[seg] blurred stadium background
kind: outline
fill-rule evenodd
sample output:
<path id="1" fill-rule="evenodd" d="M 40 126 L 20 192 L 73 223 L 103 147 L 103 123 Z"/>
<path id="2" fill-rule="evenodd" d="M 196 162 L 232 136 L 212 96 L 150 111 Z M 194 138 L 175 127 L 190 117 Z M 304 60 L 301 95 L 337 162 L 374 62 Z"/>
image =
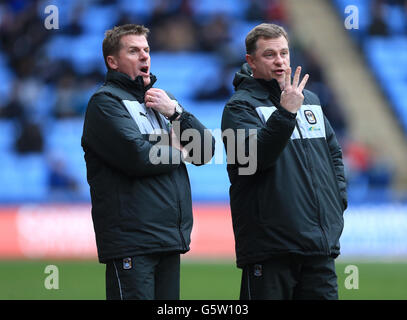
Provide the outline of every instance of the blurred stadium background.
<path id="1" fill-rule="evenodd" d="M 343 147 L 349 187 L 349 207 L 345 214 L 345 228 L 341 240 L 342 252 L 337 265 L 340 299 L 407 299 L 407 1 L 403 0 L 201 0 L 147 1 L 141 0 L 99 1 L 95 0 L 55 1 L 14 0 L 0 2 L 0 293 L 0 299 L 104 299 L 104 267 L 97 262 L 85 165 L 80 142 L 84 114 L 89 97 L 103 81 L 105 72 L 101 46 L 105 30 L 119 24 L 136 23 L 150 27 L 151 70 L 158 78 L 156 85 L 173 93 L 182 104 L 212 130 L 217 138 L 216 155 L 211 164 L 198 169 L 188 165 L 193 195 L 195 220 L 190 253 L 183 257 L 181 295 L 183 299 L 238 299 L 240 272 L 235 266 L 233 235 L 228 200 L 229 185 L 219 127 L 223 106 L 232 92 L 232 78 L 244 60 L 244 39 L 249 30 L 261 22 L 273 22 L 282 25 L 290 32 L 292 66 L 300 65 L 311 75 L 307 88 L 317 93 Z M 44 288 L 45 267 L 51 264 L 59 267 L 59 290 L 48 290 Z M 356 265 L 359 271 L 359 288 L 351 290 L 344 287 L 346 265 Z M 48 4 L 58 7 L 59 28 L 48 30 L 44 24 Z"/>

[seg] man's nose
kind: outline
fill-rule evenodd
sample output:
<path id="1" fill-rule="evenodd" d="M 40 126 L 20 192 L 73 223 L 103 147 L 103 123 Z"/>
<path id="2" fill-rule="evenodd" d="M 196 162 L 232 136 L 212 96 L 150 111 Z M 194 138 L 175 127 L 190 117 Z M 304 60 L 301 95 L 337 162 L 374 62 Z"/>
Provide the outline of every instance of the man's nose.
<path id="1" fill-rule="evenodd" d="M 142 50 L 140 56 L 139 55 L 140 60 L 144 60 L 148 59 L 149 55 L 149 53 Z"/>
<path id="2" fill-rule="evenodd" d="M 277 54 L 275 61 L 275 64 L 280 65 L 282 65 L 284 61 L 280 54 Z"/>

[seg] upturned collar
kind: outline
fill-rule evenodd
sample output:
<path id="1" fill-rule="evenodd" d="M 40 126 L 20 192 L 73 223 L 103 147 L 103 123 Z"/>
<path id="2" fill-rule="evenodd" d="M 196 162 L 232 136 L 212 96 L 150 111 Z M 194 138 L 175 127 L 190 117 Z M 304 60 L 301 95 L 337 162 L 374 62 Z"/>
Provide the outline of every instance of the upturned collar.
<path id="1" fill-rule="evenodd" d="M 133 81 L 128 75 L 121 72 L 116 71 L 112 70 L 108 70 L 106 77 L 106 81 L 113 84 L 118 87 L 127 91 L 136 97 L 136 98 L 140 103 L 144 102 L 145 92 L 153 86 L 157 79 L 156 76 L 150 73 L 150 78 L 151 80 L 149 86 L 144 86 L 144 82 L 142 76 L 137 76 Z"/>

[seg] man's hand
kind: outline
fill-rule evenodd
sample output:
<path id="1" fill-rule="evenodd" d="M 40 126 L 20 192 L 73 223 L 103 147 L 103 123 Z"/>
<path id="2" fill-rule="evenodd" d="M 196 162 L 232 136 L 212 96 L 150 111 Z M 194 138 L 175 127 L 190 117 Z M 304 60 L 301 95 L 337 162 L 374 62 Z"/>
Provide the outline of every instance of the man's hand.
<path id="1" fill-rule="evenodd" d="M 286 70 L 285 82 L 285 86 L 281 96 L 280 104 L 288 111 L 292 113 L 296 113 L 300 108 L 304 99 L 302 92 L 308 80 L 309 76 L 307 73 L 299 84 L 301 69 L 300 65 L 296 70 L 292 85 L 291 82 L 291 67 Z"/>
<path id="2" fill-rule="evenodd" d="M 152 108 L 154 109 L 166 117 L 169 117 L 174 114 L 175 110 L 175 106 L 176 102 L 170 99 L 169 97 L 164 90 L 156 88 L 151 88 L 146 92 L 145 97 L 145 103 L 146 107 Z"/>

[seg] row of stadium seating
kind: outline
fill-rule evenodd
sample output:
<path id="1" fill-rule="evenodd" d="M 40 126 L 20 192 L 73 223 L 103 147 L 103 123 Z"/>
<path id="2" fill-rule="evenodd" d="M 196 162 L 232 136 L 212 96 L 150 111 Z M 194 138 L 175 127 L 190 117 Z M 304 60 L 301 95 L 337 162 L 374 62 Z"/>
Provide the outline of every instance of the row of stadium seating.
<path id="1" fill-rule="evenodd" d="M 49 125 L 44 133 L 45 138 L 44 153 L 29 153 L 25 155 L 19 155 L 14 152 L 14 131 L 18 129 L 12 120 L 0 120 L 0 158 L 0 202 L 31 201 L 48 201 L 65 200 L 85 201 L 89 200 L 89 189 L 86 179 L 86 168 L 81 145 L 81 139 L 83 124 L 82 117 L 55 121 Z M 222 102 L 198 103 L 191 101 L 185 103 L 185 107 L 192 112 L 212 131 L 216 138 L 216 154 L 211 163 L 201 168 L 188 165 L 194 200 L 199 201 L 227 201 L 229 183 L 226 170 L 226 160 L 220 135 L 220 122 L 223 106 Z M 53 166 L 58 163 L 63 163 L 66 174 L 76 182 L 76 188 L 70 191 L 68 187 L 60 193 L 50 184 L 50 176 Z"/>
<path id="2" fill-rule="evenodd" d="M 356 2 L 351 0 L 334 0 L 338 12 L 345 18 L 349 13 L 344 12 L 347 6 L 356 6 L 359 20 L 359 29 L 350 29 L 349 33 L 360 47 L 375 77 L 392 105 L 394 113 L 406 135 L 407 135 L 407 97 L 405 93 L 407 90 L 407 9 L 406 2 L 394 0 L 378 1 L 360 0 Z M 380 28 L 373 28 L 380 23 Z M 374 14 L 378 16 L 374 21 Z"/>
<path id="3" fill-rule="evenodd" d="M 80 142 L 86 102 L 100 82 L 85 86 L 80 78 L 96 71 L 103 75 L 105 71 L 101 48 L 104 32 L 122 18 L 119 13 L 125 13 L 147 23 L 153 16 L 155 10 L 166 1 L 139 1 L 122 0 L 113 5 L 108 1 L 61 1 L 44 1 L 37 7 L 37 14 L 40 19 L 44 17 L 44 5 L 53 4 L 59 8 L 59 30 L 47 31 L 46 40 L 40 51 L 45 60 L 45 68 L 53 69 L 58 64 L 68 61 L 75 76 L 76 85 L 82 88 L 80 108 L 75 117 L 55 118 L 54 110 L 58 97 L 59 83 L 38 77 L 25 77 L 24 81 L 33 81 L 23 89 L 29 97 L 23 101 L 29 108 L 29 114 L 40 126 L 43 139 L 43 148 L 38 152 L 20 154 L 15 151 L 16 140 L 21 132 L 21 124 L 19 119 L 0 119 L 0 203 L 12 203 L 26 201 L 89 201 L 89 188 L 86 181 L 86 169 Z M 192 8 L 193 16 L 198 25 L 203 24 L 218 14 L 231 18 L 228 22 L 232 35 L 228 41 L 227 56 L 232 61 L 225 61 L 224 56 L 217 51 L 152 51 L 152 71 L 158 78 L 157 87 L 164 88 L 174 94 L 187 109 L 195 114 L 209 129 L 219 130 L 222 112 L 226 99 L 225 95 L 204 101 L 197 100 L 198 92 L 210 92 L 225 85 L 228 92 L 232 91 L 232 77 L 237 68 L 233 55 L 243 58 L 245 34 L 263 19 L 247 20 L 244 13 L 252 3 L 273 3 L 274 1 L 195 0 L 187 1 L 167 1 L 169 12 L 184 2 L 188 2 Z M 219 131 L 216 131 L 217 145 L 215 157 L 211 164 L 201 168 L 188 165 L 194 201 L 227 201 L 229 184 L 226 169 L 226 159 L 220 137 Z M 0 108 L 13 99 L 13 84 L 22 78 L 11 64 L 11 59 L 5 46 L 0 47 Z M 371 64 L 381 65 L 378 59 L 385 59 L 393 50 L 386 50 L 388 39 L 369 39 L 365 43 L 366 52 L 372 52 Z M 362 200 L 369 196 L 373 200 L 387 199 L 390 195 L 382 190 L 374 194 L 367 191 L 365 183 L 358 183 L 352 194 L 354 199 Z M 407 61 L 399 54 L 400 61 L 387 68 L 372 68 L 379 73 L 388 73 L 401 79 L 407 68 L 396 68 Z M 360 1 L 361 28 L 367 31 L 368 21 L 368 1 Z M 81 32 L 65 32 L 77 18 Z M 403 86 L 395 90 L 387 80 L 383 80 L 383 86 L 402 94 Z M 401 110 L 407 110 L 400 103 L 406 99 L 394 96 L 391 101 L 395 101 Z M 406 41 L 399 35 L 393 47 L 398 47 Z M 346 1 L 336 1 L 338 5 L 344 5 Z M 60 190 L 62 184 L 66 188 Z"/>
<path id="4" fill-rule="evenodd" d="M 86 179 L 86 168 L 80 143 L 86 102 L 102 81 L 106 68 L 104 64 L 101 47 L 105 31 L 118 23 L 123 23 L 123 17 L 129 17 L 132 23 L 142 23 L 154 28 L 153 18 L 157 15 L 186 14 L 199 26 L 205 25 L 220 15 L 226 18 L 234 35 L 228 42 L 230 52 L 244 52 L 244 36 L 258 21 L 245 21 L 246 11 L 254 2 L 248 0 L 240 1 L 229 0 L 181 1 L 139 1 L 121 0 L 114 3 L 108 1 L 80 0 L 70 1 L 55 0 L 36 3 L 25 1 L 0 5 L 0 16 L 8 14 L 22 20 L 33 15 L 27 23 L 26 31 L 43 22 L 45 6 L 52 5 L 58 9 L 58 30 L 39 29 L 45 41 L 33 49 L 39 51 L 44 62 L 41 67 L 54 70 L 55 66 L 69 64 L 69 69 L 63 69 L 51 81 L 44 76 L 44 68 L 37 74 L 19 75 L 9 53 L 14 51 L 12 45 L 0 47 L 0 80 L 1 108 L 14 101 L 16 93 L 15 83 L 24 87 L 17 87 L 17 95 L 23 95 L 23 115 L 38 124 L 43 142 L 41 150 L 21 154 L 16 151 L 16 141 L 21 133 L 23 124 L 20 118 L 5 116 L 0 121 L 0 202 L 7 203 L 34 201 L 89 201 L 89 189 Z M 184 107 L 198 116 L 209 129 L 216 129 L 220 127 L 221 114 L 225 100 L 201 102 L 194 98 L 201 93 L 207 93 L 226 84 L 231 93 L 233 72 L 224 72 L 224 62 L 217 52 L 191 51 L 184 50 L 171 52 L 152 50 L 152 72 L 158 79 L 156 86 L 163 88 L 175 95 Z M 218 138 L 217 152 L 224 161 L 219 164 L 212 163 L 202 170 L 189 165 L 194 201 L 223 201 L 227 199 L 228 181 L 223 146 Z M 55 109 L 60 95 L 66 95 L 66 90 L 82 90 L 78 108 L 71 106 L 73 117 L 55 117 Z M 100 76 L 97 83 L 86 86 L 81 78 L 95 72 Z M 73 85 L 65 87 L 64 77 L 69 77 L 69 71 L 73 74 Z M 12 23 L 0 32 L 7 39 L 9 29 L 12 38 L 13 27 Z M 21 31 L 16 37 L 24 37 L 24 23 L 20 23 Z M 20 93 L 25 90 L 30 93 L 29 98 Z"/>

